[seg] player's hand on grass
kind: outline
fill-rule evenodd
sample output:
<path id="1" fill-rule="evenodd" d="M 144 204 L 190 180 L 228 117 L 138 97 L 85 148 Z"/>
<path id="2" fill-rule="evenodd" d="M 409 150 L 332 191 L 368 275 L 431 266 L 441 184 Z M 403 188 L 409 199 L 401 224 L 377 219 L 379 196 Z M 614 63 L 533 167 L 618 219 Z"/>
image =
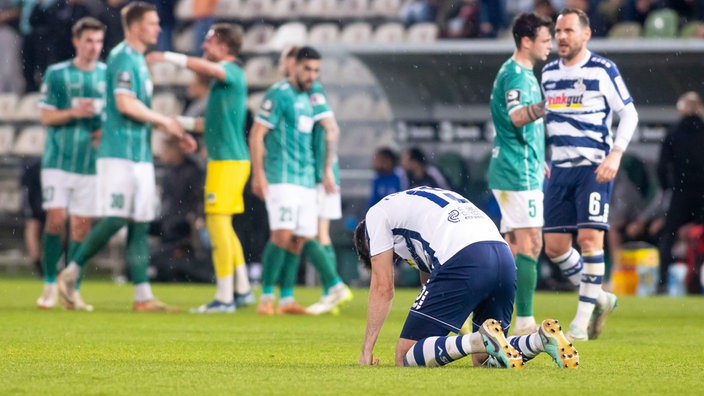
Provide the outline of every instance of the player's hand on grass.
<path id="1" fill-rule="evenodd" d="M 151 65 L 152 64 L 165 61 L 164 60 L 164 53 L 159 51 L 152 51 L 145 55 L 146 62 Z"/>
<path id="2" fill-rule="evenodd" d="M 373 354 L 371 353 L 364 353 L 364 351 L 360 357 L 359 362 L 360 365 L 365 366 L 371 365 L 375 366 L 379 365 L 380 359 L 378 358 L 374 359 Z"/>
<path id="3" fill-rule="evenodd" d="M 71 108 L 71 117 L 75 119 L 82 119 L 95 117 L 94 106 L 93 101 L 89 99 L 83 99 L 77 101 L 77 106 Z"/>
<path id="4" fill-rule="evenodd" d="M 614 179 L 619 168 L 622 155 L 620 151 L 613 150 L 607 156 L 604 160 L 597 168 L 595 171 L 596 177 L 596 181 L 599 183 L 608 183 Z"/>
<path id="5" fill-rule="evenodd" d="M 265 200 L 266 195 L 268 191 L 268 182 L 264 174 L 260 174 L 256 175 L 253 175 L 251 189 L 252 187 L 252 193 L 256 196 L 262 200 Z"/>
<path id="6" fill-rule="evenodd" d="M 193 136 L 186 132 L 180 141 L 179 144 L 181 148 L 186 154 L 190 154 L 196 151 L 197 147 L 197 143 Z"/>

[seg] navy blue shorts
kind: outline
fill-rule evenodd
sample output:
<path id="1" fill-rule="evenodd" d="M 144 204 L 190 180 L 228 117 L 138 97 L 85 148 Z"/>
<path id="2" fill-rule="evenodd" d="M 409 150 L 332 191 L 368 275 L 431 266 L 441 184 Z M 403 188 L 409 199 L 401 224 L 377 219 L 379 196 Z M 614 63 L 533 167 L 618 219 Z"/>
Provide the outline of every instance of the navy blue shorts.
<path id="1" fill-rule="evenodd" d="M 544 199 L 544 221 L 543 231 L 547 233 L 574 233 L 580 228 L 586 228 L 604 230 L 609 230 L 608 218 L 609 206 L 613 183 L 598 183 L 594 172 L 597 166 L 582 166 L 571 168 L 552 167 L 551 176 L 547 183 Z"/>
<path id="2" fill-rule="evenodd" d="M 466 319 L 473 313 L 474 332 L 487 319 L 492 318 L 501 321 L 506 332 L 510 325 L 513 308 L 516 283 L 516 265 L 511 251 L 505 243 L 485 241 L 472 244 L 461 250 L 439 268 L 435 269 L 410 310 L 400 336 L 402 338 L 417 340 L 432 336 L 443 336 L 451 332 L 458 332 Z"/>

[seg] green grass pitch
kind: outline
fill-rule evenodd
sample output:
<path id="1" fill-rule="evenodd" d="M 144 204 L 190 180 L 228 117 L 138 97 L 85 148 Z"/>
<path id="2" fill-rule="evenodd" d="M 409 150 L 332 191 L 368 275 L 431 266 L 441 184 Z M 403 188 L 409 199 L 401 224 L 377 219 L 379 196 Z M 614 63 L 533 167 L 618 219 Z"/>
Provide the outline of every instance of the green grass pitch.
<path id="1" fill-rule="evenodd" d="M 474 368 L 468 358 L 442 368 L 393 368 L 394 346 L 407 311 L 418 290 L 397 290 L 394 307 L 383 329 L 375 351 L 381 359 L 381 367 L 358 367 L 357 362 L 365 327 L 367 290 L 355 290 L 355 299 L 337 316 L 309 317 L 258 317 L 250 307 L 231 315 L 157 314 L 131 313 L 132 286 L 93 281 L 84 283 L 83 298 L 95 306 L 96 312 L 40 311 L 33 305 L 41 290 L 40 280 L 0 279 L 0 395 L 269 395 L 411 395 L 428 393 L 434 395 L 500 394 L 517 395 L 666 395 L 700 394 L 704 360 L 704 298 L 622 297 L 599 340 L 576 344 L 581 356 L 580 368 L 572 370 L 557 369 L 545 353 L 527 364 L 522 371 Z M 153 285 L 155 294 L 165 301 L 186 309 L 208 301 L 214 292 L 214 285 Z M 568 325 L 576 307 L 576 294 L 538 293 L 536 300 L 536 317 L 554 317 Z M 316 301 L 319 289 L 296 289 L 298 300 L 305 305 Z"/>

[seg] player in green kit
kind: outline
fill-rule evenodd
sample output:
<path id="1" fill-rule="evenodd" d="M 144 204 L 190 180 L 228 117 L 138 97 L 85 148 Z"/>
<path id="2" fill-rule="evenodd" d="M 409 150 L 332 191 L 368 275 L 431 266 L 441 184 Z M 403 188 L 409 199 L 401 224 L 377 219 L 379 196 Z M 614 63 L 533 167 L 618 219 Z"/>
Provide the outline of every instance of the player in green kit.
<path id="1" fill-rule="evenodd" d="M 152 52 L 147 56 L 148 62 L 167 61 L 213 78 L 204 118 L 177 117 L 184 129 L 204 134 L 208 157 L 205 197 L 206 226 L 213 245 L 213 263 L 216 273 L 217 289 L 214 301 L 191 310 L 195 313 L 234 312 L 237 307 L 253 304 L 255 300 L 249 283 L 242 246 L 232 226 L 232 215 L 244 212 L 243 190 L 250 173 L 249 155 L 244 132 L 246 113 L 247 88 L 244 71 L 237 58 L 242 42 L 241 28 L 230 24 L 218 23 L 211 27 L 202 46 L 204 59 L 171 52 L 162 53 Z"/>
<path id="2" fill-rule="evenodd" d="M 545 140 L 543 119 L 544 107 L 540 86 L 532 71 L 536 62 L 546 60 L 552 48 L 552 21 L 533 14 L 520 14 L 515 18 L 512 30 L 516 48 L 512 57 L 503 64 L 494 82 L 490 103 L 492 118 L 496 133 L 489 170 L 489 186 L 498 202 L 502 214 L 501 229 L 515 256 L 517 266 L 516 319 L 514 334 L 519 335 L 533 333 L 538 327 L 533 316 L 533 296 L 537 280 L 537 259 L 542 248 L 541 230 L 543 223 L 543 183 L 545 171 Z"/>
<path id="3" fill-rule="evenodd" d="M 54 307 L 58 298 L 58 288 L 56 283 L 57 265 L 64 252 L 63 235 L 68 214 L 70 214 L 69 259 L 90 231 L 91 218 L 99 215 L 96 205 L 95 146 L 100 133 L 100 116 L 105 100 L 105 64 L 98 62 L 106 28 L 100 21 L 90 17 L 79 19 L 72 27 L 72 42 L 77 54 L 73 59 L 52 65 L 46 71 L 41 91 L 42 97 L 40 104 L 42 124 L 48 126 L 48 134 L 42 159 L 42 177 L 43 206 L 47 212 L 47 219 L 42 239 L 42 264 L 44 276 L 44 292 L 37 302 L 39 309 L 49 309 Z M 64 308 L 91 311 L 93 307 L 84 303 L 78 291 L 79 285 L 77 281 L 73 304 Z"/>
<path id="4" fill-rule="evenodd" d="M 316 258 L 322 253 L 327 260 L 311 260 L 320 276 L 323 291 L 323 295 L 320 300 L 306 309 L 308 313 L 317 315 L 336 310 L 337 306 L 352 299 L 352 293 L 342 281 L 337 271 L 336 259 L 329 232 L 330 220 L 342 218 L 337 147 L 339 128 L 322 86 L 319 81 L 314 81 L 308 93 L 313 107 L 315 123 L 312 134 L 318 214 L 318 231 L 317 240 L 312 240 L 306 244 L 303 253 Z M 296 72 L 296 55 L 301 47 L 291 46 L 281 53 L 279 64 L 281 74 L 287 78 Z M 297 266 L 292 265 L 283 267 L 280 279 L 281 287 L 285 289 L 292 288 L 297 277 Z"/>
<path id="5" fill-rule="evenodd" d="M 274 85 L 267 91 L 255 120 L 249 139 L 252 165 L 252 189 L 254 194 L 266 202 L 271 234 L 263 253 L 262 294 L 257 314 L 274 315 L 274 289 L 282 269 L 299 266 L 300 254 L 303 250 L 316 268 L 328 268 L 327 257 L 319 244 L 310 243 L 317 233 L 317 213 L 314 164 L 312 148 L 312 135 L 315 114 L 308 93 L 320 72 L 320 53 L 308 46 L 298 49 L 295 71 L 285 80 Z M 277 310 L 278 314 L 307 314 L 306 310 L 295 302 L 293 295 L 294 278 L 286 276 L 282 281 L 279 305 Z"/>
<path id="6" fill-rule="evenodd" d="M 197 148 L 194 139 L 183 130 L 176 120 L 150 110 L 153 85 L 143 54 L 148 46 L 156 44 L 160 29 L 158 15 L 154 6 L 143 2 L 132 2 L 121 10 L 122 23 L 125 33 L 125 40 L 114 48 L 109 55 L 107 64 L 106 103 L 102 127 L 103 131 L 96 162 L 98 181 L 98 206 L 103 218 L 90 232 L 66 269 L 59 274 L 57 281 L 60 297 L 67 305 L 74 302 L 74 286 L 81 268 L 85 266 L 87 260 L 98 252 L 121 227 L 128 226 L 126 256 L 135 290 L 133 309 L 137 311 L 173 311 L 177 309 L 161 302 L 153 296 L 147 273 L 149 261 L 149 248 L 147 243 L 149 223 L 155 216 L 156 189 L 151 146 L 151 129 L 154 124 L 164 131 L 181 139 L 182 148 L 189 153 Z"/>

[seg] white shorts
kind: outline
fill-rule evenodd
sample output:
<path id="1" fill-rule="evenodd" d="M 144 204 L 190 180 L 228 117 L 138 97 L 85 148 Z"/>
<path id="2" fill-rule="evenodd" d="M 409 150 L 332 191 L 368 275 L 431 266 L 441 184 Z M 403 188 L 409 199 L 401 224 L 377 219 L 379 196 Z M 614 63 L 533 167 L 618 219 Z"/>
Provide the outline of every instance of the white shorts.
<path id="1" fill-rule="evenodd" d="M 341 195 L 339 189 L 335 192 L 331 194 L 326 194 L 323 184 L 317 184 L 316 188 L 317 192 L 318 217 L 322 219 L 335 220 L 342 218 L 341 201 Z"/>
<path id="2" fill-rule="evenodd" d="M 271 184 L 268 188 L 268 192 L 266 198 L 266 206 L 268 214 L 269 224 L 271 230 L 293 230 L 294 235 L 305 237 L 315 237 L 317 234 L 317 206 L 316 201 L 317 197 L 316 189 L 289 184 Z"/>
<path id="3" fill-rule="evenodd" d="M 544 225 L 543 210 L 543 192 L 539 190 L 523 191 L 513 191 L 491 190 L 498 203 L 502 215 L 501 226 L 501 232 L 506 233 L 518 228 L 540 228 Z"/>
<path id="4" fill-rule="evenodd" d="M 61 208 L 67 210 L 70 215 L 89 217 L 96 217 L 100 215 L 99 209 L 96 202 L 97 188 L 97 176 L 79 174 L 57 169 L 41 169 L 41 178 L 43 206 L 44 210 Z"/>
<path id="5" fill-rule="evenodd" d="M 153 163 L 145 162 L 134 162 L 129 160 L 113 158 L 98 158 L 96 164 L 98 179 L 98 203 L 102 217 L 117 217 L 130 219 L 136 222 L 149 222 L 155 218 L 157 199 L 154 168 Z"/>

